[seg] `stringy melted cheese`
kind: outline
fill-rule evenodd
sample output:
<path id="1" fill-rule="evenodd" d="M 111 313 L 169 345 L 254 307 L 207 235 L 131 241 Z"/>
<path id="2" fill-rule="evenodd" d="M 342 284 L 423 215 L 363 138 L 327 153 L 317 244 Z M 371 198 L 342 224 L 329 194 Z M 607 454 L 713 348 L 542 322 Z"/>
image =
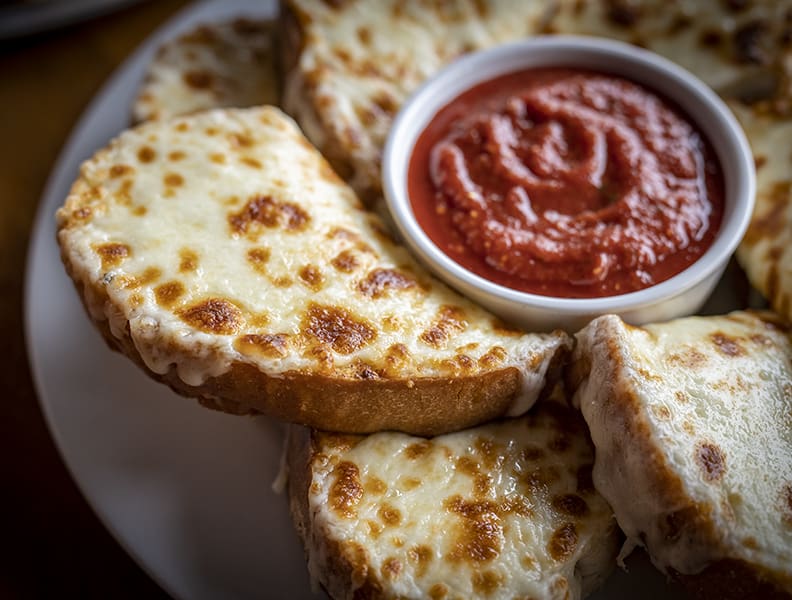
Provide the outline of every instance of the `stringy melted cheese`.
<path id="1" fill-rule="evenodd" d="M 473 375 L 513 367 L 522 373 L 523 391 L 515 398 L 514 413 L 529 409 L 542 387 L 547 369 L 557 351 L 569 343 L 564 334 L 534 335 L 503 329 L 494 318 L 426 274 L 404 248 L 391 242 L 378 218 L 364 211 L 353 192 L 339 180 L 291 121 L 274 107 L 242 110 L 213 111 L 164 123 L 150 123 L 124 133 L 85 164 L 64 207 L 58 211 L 59 240 L 72 276 L 84 287 L 89 310 L 95 319 L 107 320 L 114 335 L 122 339 L 126 329 L 149 369 L 162 375 L 174 365 L 181 380 L 193 386 L 226 371 L 233 361 L 245 362 L 274 377 L 289 372 L 319 374 L 348 379 L 403 379 Z"/>
<path id="2" fill-rule="evenodd" d="M 575 411 L 549 400 L 538 404 L 526 417 L 428 439 L 386 432 L 363 437 L 315 433 L 309 503 L 315 538 L 308 564 L 327 587 L 327 552 L 338 552 L 352 565 L 352 579 L 343 590 L 329 588 L 334 597 L 349 598 L 375 589 L 377 597 L 430 598 L 514 598 L 557 599 L 582 597 L 602 582 L 614 565 L 617 537 L 610 509 L 590 484 L 592 453 L 582 421 Z"/>

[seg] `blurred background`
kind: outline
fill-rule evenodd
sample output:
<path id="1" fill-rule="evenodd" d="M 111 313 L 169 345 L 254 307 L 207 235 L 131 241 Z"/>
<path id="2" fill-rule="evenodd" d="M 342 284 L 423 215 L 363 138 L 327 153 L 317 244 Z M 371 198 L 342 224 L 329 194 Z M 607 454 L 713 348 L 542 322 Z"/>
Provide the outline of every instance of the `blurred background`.
<path id="1" fill-rule="evenodd" d="M 0 598 L 76 597 L 81 598 L 166 598 L 156 584 L 130 559 L 100 523 L 78 491 L 57 452 L 42 417 L 28 366 L 23 331 L 23 287 L 27 247 L 40 196 L 51 168 L 77 119 L 105 80 L 152 31 L 189 2 L 185 0 L 43 0 L 20 2 L 0 1 L 0 338 L 3 348 L 0 354 L 0 525 Z"/>

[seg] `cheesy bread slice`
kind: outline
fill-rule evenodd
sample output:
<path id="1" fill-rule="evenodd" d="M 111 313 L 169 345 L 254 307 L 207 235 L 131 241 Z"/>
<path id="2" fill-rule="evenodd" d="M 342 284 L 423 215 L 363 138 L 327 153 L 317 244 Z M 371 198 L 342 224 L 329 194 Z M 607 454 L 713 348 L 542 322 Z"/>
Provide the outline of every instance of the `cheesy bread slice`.
<path id="1" fill-rule="evenodd" d="M 732 2 L 715 0 L 558 0 L 554 14 L 544 29 L 549 33 L 594 35 L 622 40 L 651 50 L 683 66 L 725 97 L 756 101 L 773 92 L 783 70 L 782 57 L 788 45 L 792 20 L 792 1 L 741 0 Z"/>
<path id="2" fill-rule="evenodd" d="M 538 30 L 553 3 L 534 0 L 520 0 L 433 2 L 425 0 L 354 0 L 346 2 L 324 2 L 320 0 L 288 0 L 285 4 L 284 109 L 294 116 L 308 137 L 338 171 L 367 202 L 379 197 L 381 153 L 394 116 L 405 99 L 428 77 L 461 54 L 533 34 Z"/>
<path id="3" fill-rule="evenodd" d="M 594 485 L 611 505 L 629 544 L 645 545 L 656 567 L 677 577 L 700 598 L 792 598 L 792 342 L 788 328 L 771 313 L 737 312 L 717 317 L 693 317 L 640 328 L 629 326 L 613 315 L 598 318 L 580 332 L 571 371 L 576 403 L 580 405 L 595 447 Z"/>
<path id="4" fill-rule="evenodd" d="M 276 74 L 274 54 L 275 22 L 240 18 L 229 22 L 205 24 L 161 46 L 150 63 L 133 105 L 133 121 L 138 122 L 160 119 L 221 107 L 245 107 L 276 103 L 279 98 L 279 83 Z"/>
<path id="5" fill-rule="evenodd" d="M 524 416 L 429 439 L 394 433 L 355 436 L 323 433 L 296 427 L 291 428 L 287 458 L 291 512 L 306 550 L 310 573 L 333 598 L 408 598 L 575 599 L 583 597 L 602 583 L 613 568 L 620 538 L 610 507 L 591 485 L 592 449 L 580 413 L 555 400 L 542 400 Z"/>
<path id="6" fill-rule="evenodd" d="M 287 116 L 272 107 L 210 111 L 165 122 L 150 122 L 122 134 L 85 163 L 63 207 L 57 212 L 58 237 L 64 262 L 92 317 L 113 347 L 120 349 L 178 392 L 201 399 L 207 405 L 237 412 L 259 411 L 287 420 L 335 431 L 370 432 L 391 428 L 426 435 L 459 429 L 503 415 L 518 415 L 531 407 L 571 343 L 565 333 L 527 334 L 506 328 L 490 315 L 428 275 L 405 250 L 389 237 L 378 218 L 364 210 L 353 191 L 340 180 Z"/>
<path id="7" fill-rule="evenodd" d="M 757 167 L 757 192 L 754 213 L 745 236 L 738 249 L 737 256 L 751 283 L 770 303 L 773 308 L 787 319 L 792 321 L 792 87 L 788 99 L 790 109 L 788 116 L 782 117 L 769 111 L 741 105 L 733 105 L 734 110 L 745 130 L 751 144 Z M 790 73 L 792 73 L 792 61 L 790 61 Z"/>

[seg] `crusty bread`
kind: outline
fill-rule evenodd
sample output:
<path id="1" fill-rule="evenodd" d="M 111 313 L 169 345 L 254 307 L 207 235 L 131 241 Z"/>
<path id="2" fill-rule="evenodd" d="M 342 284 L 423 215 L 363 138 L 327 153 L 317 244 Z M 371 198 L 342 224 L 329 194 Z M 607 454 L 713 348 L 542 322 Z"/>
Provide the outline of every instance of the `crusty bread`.
<path id="1" fill-rule="evenodd" d="M 542 400 L 525 416 L 430 439 L 394 433 L 378 433 L 366 437 L 321 433 L 294 426 L 291 430 L 287 457 L 290 505 L 297 530 L 304 541 L 310 572 L 333 598 L 493 598 L 574 599 L 583 597 L 603 582 L 613 567 L 620 539 L 610 508 L 590 484 L 592 449 L 578 412 L 555 400 Z"/>
<path id="2" fill-rule="evenodd" d="M 287 420 L 335 431 L 368 432 L 392 428 L 427 435 L 466 427 L 503 415 L 519 415 L 533 404 L 570 343 L 566 334 L 526 334 L 505 328 L 490 315 L 427 275 L 406 250 L 389 239 L 378 218 L 364 211 L 351 189 L 342 183 L 288 117 L 275 108 L 210 111 L 162 123 L 149 123 L 122 134 L 85 164 L 56 220 L 63 259 L 92 317 L 104 331 L 105 338 L 180 393 L 196 396 L 209 405 L 237 412 L 256 410 Z"/>
<path id="3" fill-rule="evenodd" d="M 374 201 L 380 194 L 380 165 L 383 146 L 395 113 L 404 101 L 426 78 L 463 53 L 533 34 L 540 28 L 552 3 L 536 0 L 463 0 L 441 3 L 424 0 L 356 0 L 345 2 L 324 2 L 320 0 L 288 0 L 285 4 L 286 28 L 284 58 L 286 64 L 283 101 L 285 110 L 294 116 L 308 137 L 338 171 L 366 201 Z"/>
<path id="4" fill-rule="evenodd" d="M 738 598 L 792 597 L 792 343 L 788 330 L 773 314 L 737 312 L 721 317 L 695 317 L 639 328 L 626 325 L 616 316 L 599 317 L 579 333 L 570 379 L 596 449 L 593 483 L 611 505 L 630 544 L 645 545 L 657 567 L 676 576 L 697 593 L 718 580 L 717 593 L 707 597 Z"/>
<path id="5" fill-rule="evenodd" d="M 274 21 L 238 19 L 228 22 L 205 24 L 161 46 L 150 64 L 133 105 L 133 121 L 138 122 L 169 118 L 212 108 L 229 107 L 245 107 L 276 103 L 279 98 L 279 84 L 275 66 Z"/>

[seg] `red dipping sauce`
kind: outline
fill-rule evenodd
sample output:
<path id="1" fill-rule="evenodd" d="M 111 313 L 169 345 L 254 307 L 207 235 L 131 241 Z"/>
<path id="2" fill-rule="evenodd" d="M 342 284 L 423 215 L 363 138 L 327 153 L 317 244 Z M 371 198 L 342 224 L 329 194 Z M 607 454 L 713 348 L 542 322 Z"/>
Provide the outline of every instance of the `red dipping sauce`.
<path id="1" fill-rule="evenodd" d="M 417 221 L 438 247 L 465 268 L 493 282 L 517 290 L 556 297 L 587 298 L 617 295 L 642 289 L 668 279 L 691 265 L 710 247 L 721 224 L 724 206 L 723 175 L 715 154 L 696 126 L 675 106 L 643 86 L 615 76 L 575 69 L 539 68 L 505 75 L 474 87 L 440 110 L 417 140 L 408 168 L 408 193 Z"/>

